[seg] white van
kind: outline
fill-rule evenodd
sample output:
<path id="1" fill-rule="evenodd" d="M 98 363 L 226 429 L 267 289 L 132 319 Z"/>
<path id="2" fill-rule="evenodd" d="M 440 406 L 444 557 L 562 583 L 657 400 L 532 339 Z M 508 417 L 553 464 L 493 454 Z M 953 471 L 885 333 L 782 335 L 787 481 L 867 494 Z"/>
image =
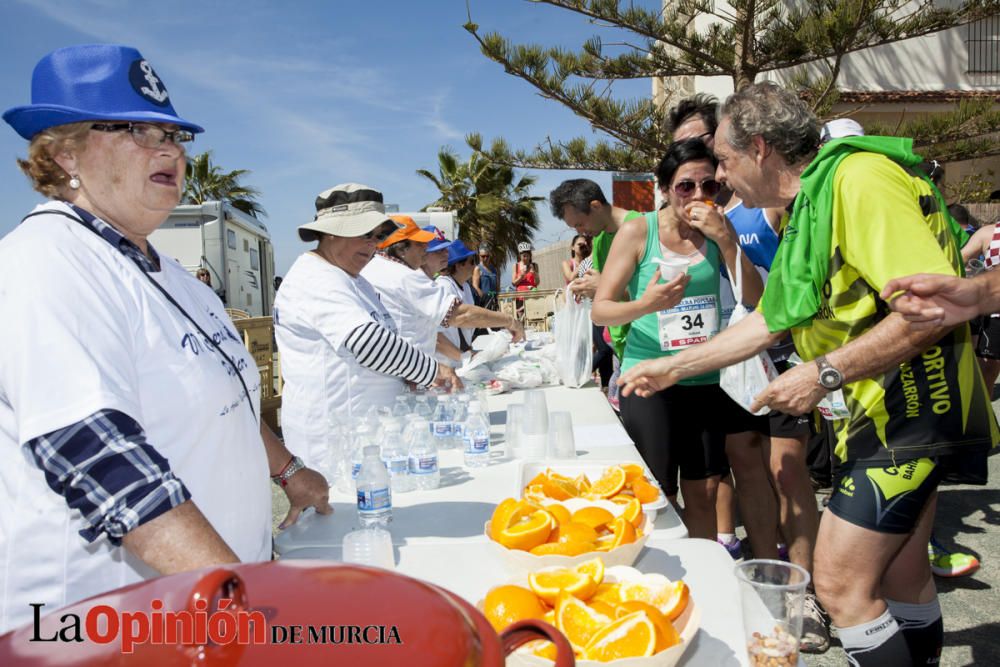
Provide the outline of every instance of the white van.
<path id="1" fill-rule="evenodd" d="M 453 211 L 446 211 L 441 208 L 432 208 L 428 211 L 406 212 L 396 212 L 387 207 L 387 213 L 391 215 L 402 215 L 411 217 L 418 226 L 422 228 L 427 226 L 432 225 L 440 229 L 449 240 L 453 240 L 457 238 L 458 228 L 457 214 Z"/>
<path id="2" fill-rule="evenodd" d="M 274 258 L 268 230 L 260 221 L 223 202 L 209 202 L 202 204 L 181 205 L 175 208 L 164 224 L 149 236 L 149 240 L 158 252 L 174 258 L 193 274 L 201 267 L 209 271 L 213 287 L 227 307 L 245 311 L 254 317 L 270 315 L 274 297 Z"/>

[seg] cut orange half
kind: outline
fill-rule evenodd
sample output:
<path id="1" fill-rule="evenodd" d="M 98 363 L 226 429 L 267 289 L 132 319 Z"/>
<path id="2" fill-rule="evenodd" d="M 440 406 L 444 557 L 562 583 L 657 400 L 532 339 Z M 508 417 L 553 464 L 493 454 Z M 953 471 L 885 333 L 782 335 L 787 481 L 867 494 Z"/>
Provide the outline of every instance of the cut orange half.
<path id="1" fill-rule="evenodd" d="M 549 513 L 543 510 L 536 510 L 519 522 L 513 522 L 493 536 L 497 542 L 511 549 L 529 550 L 546 542 L 551 532 L 555 520 Z"/>
<path id="2" fill-rule="evenodd" d="M 531 573 L 529 577 L 529 587 L 540 598 L 549 604 L 554 604 L 560 592 L 564 591 L 581 599 L 585 600 L 590 598 L 596 590 L 598 585 L 589 575 L 577 572 L 572 569 L 561 568 Z"/>

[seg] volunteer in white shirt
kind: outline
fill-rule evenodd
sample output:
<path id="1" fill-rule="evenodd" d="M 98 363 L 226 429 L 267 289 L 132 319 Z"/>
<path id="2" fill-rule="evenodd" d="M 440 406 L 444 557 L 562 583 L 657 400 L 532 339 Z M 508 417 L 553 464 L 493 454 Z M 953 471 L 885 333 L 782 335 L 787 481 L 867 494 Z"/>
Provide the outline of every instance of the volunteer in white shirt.
<path id="1" fill-rule="evenodd" d="M 276 338 L 281 355 L 284 380 L 282 422 L 286 442 L 312 464 L 319 464 L 326 452 L 328 429 L 335 423 L 346 424 L 364 415 L 370 406 L 390 407 L 408 382 L 423 386 L 449 382 L 458 387 L 460 383 L 449 367 L 439 365 L 432 357 L 408 343 L 401 335 L 396 321 L 372 286 L 361 274 L 375 253 L 377 244 L 394 232 L 398 226 L 385 215 L 381 193 L 365 185 L 347 183 L 326 190 L 316 198 L 316 220 L 298 228 L 301 240 L 318 242 L 315 249 L 300 256 L 284 278 L 274 306 Z"/>
<path id="2" fill-rule="evenodd" d="M 476 265 L 475 261 L 476 253 L 466 247 L 462 240 L 456 240 L 448 247 L 448 263 L 435 282 L 440 285 L 448 292 L 466 304 L 474 305 L 474 298 L 469 282 Z M 470 350 L 475 327 L 447 327 L 439 330 L 452 344 L 463 352 Z"/>
<path id="3" fill-rule="evenodd" d="M 379 246 L 384 250 L 366 266 L 362 274 L 378 291 L 384 304 L 399 328 L 400 335 L 427 355 L 441 354 L 452 360 L 460 359 L 460 351 L 438 334 L 438 327 L 503 327 L 512 332 L 515 341 L 523 339 L 523 327 L 511 316 L 461 302 L 452 292 L 446 291 L 427 276 L 420 268 L 424 262 L 428 243 L 435 235 L 420 229 L 409 216 L 391 216 L 393 220 L 402 226 Z"/>
<path id="4" fill-rule="evenodd" d="M 292 506 L 287 522 L 307 505 L 329 514 L 328 490 L 321 475 L 303 467 L 259 420 L 259 372 L 213 292 L 172 259 L 160 256 L 146 240 L 180 201 L 186 164 L 184 144 L 203 128 L 177 117 L 162 82 L 135 48 L 111 45 L 88 45 L 57 50 L 43 58 L 34 71 L 31 105 L 12 108 L 2 116 L 30 144 L 28 158 L 18 162 L 37 190 L 54 201 L 39 206 L 0 242 L 0 299 L 7 321 L 0 331 L 0 562 L 0 633 L 31 621 L 34 604 L 44 604 L 41 613 L 142 579 L 217 564 L 271 559 L 271 499 L 266 475 L 279 474 Z"/>

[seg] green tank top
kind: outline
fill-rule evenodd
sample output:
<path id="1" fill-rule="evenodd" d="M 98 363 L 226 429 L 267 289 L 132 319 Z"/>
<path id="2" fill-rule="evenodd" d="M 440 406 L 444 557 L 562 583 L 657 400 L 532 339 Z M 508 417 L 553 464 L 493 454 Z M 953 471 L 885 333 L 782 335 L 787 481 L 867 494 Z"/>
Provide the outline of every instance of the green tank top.
<path id="1" fill-rule="evenodd" d="M 706 238 L 705 259 L 687 270 L 691 278 L 685 290 L 683 300 L 674 308 L 645 315 L 632 323 L 627 337 L 622 365 L 623 371 L 643 360 L 676 354 L 686 348 L 706 341 L 718 333 L 721 319 L 720 302 L 720 255 L 717 244 Z M 644 293 L 646 286 L 659 266 L 653 259 L 662 259 L 658 229 L 657 215 L 655 211 L 646 214 L 647 231 L 645 251 L 628 285 L 633 301 Z M 719 380 L 718 370 L 681 381 L 682 385 L 718 384 Z"/>

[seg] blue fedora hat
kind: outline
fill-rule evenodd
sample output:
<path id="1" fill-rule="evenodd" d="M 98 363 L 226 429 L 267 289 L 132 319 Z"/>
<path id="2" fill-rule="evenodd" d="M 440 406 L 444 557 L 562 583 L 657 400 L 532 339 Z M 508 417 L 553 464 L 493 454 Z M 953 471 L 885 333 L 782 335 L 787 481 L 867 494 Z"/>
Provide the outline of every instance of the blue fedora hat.
<path id="1" fill-rule="evenodd" d="M 452 242 L 448 249 L 448 264 L 449 266 L 465 259 L 476 255 L 476 253 L 468 248 L 461 239 L 459 239 Z"/>
<path id="2" fill-rule="evenodd" d="M 32 75 L 31 105 L 9 108 L 2 116 L 22 137 L 30 140 L 38 133 L 51 127 L 88 120 L 116 120 L 175 124 L 194 133 L 203 132 L 203 128 L 177 116 L 163 82 L 150 65 L 135 48 L 120 45 L 96 44 L 67 47 L 56 50 L 42 58 L 36 66 Z"/>

